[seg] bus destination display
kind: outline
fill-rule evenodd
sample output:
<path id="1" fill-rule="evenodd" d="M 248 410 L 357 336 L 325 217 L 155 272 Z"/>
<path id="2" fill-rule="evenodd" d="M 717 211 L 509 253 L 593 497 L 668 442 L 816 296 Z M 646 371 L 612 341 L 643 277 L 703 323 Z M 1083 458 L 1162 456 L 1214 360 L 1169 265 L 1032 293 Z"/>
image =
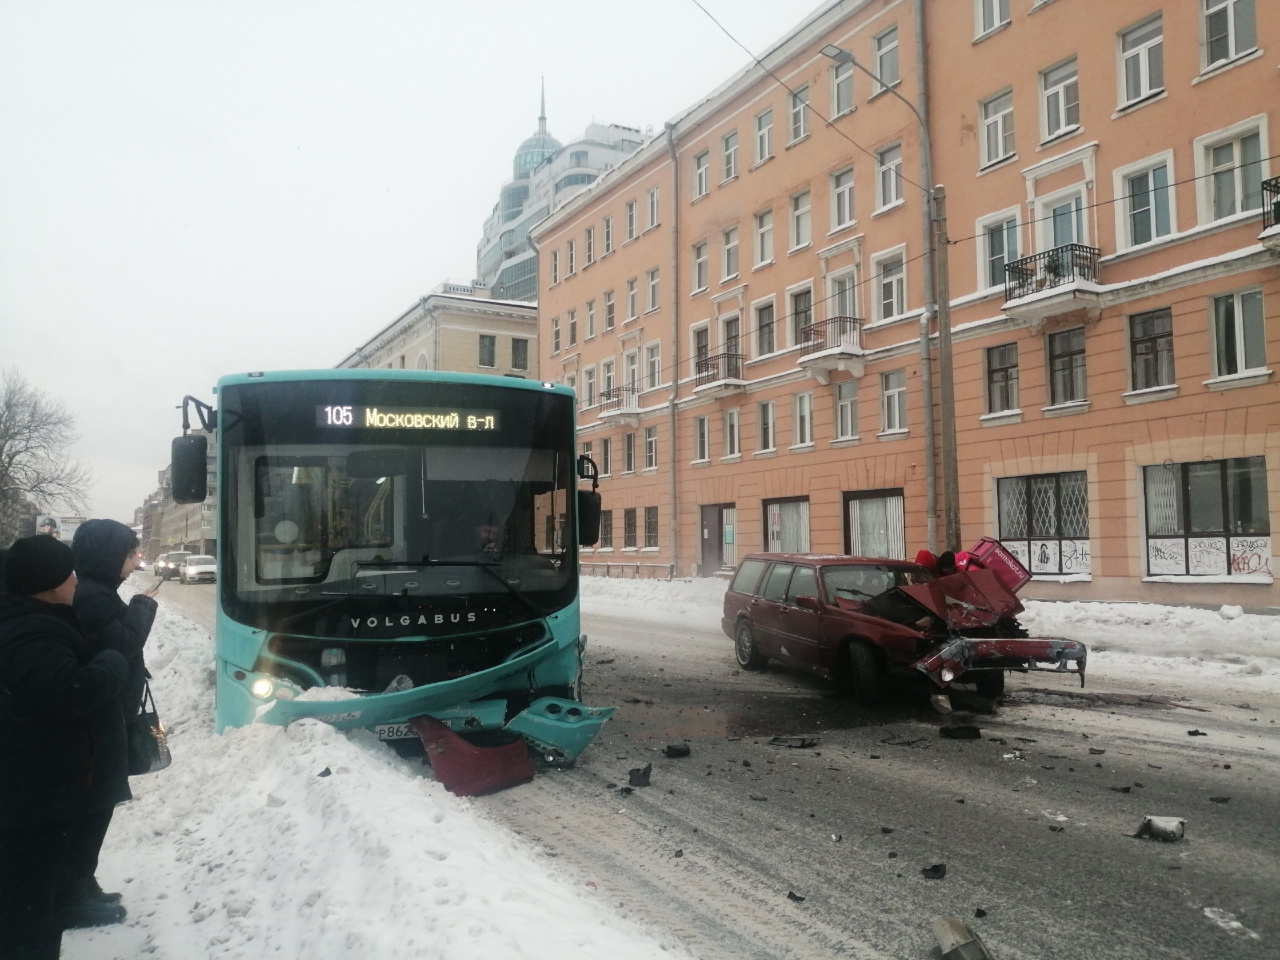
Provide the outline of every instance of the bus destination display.
<path id="1" fill-rule="evenodd" d="M 358 429 L 389 429 L 443 431 L 491 431 L 499 429 L 499 418 L 497 412 L 489 410 L 397 408 L 384 408 L 355 405 L 323 405 L 316 408 L 316 426 Z"/>

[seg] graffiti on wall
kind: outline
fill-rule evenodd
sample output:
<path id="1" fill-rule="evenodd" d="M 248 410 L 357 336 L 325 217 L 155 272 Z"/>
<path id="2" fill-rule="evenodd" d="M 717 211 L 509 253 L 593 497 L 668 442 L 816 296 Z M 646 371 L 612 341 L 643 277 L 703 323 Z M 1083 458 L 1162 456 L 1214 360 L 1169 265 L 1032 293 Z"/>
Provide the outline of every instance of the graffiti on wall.
<path id="1" fill-rule="evenodd" d="M 1181 575 L 1186 573 L 1186 541 L 1180 537 L 1175 539 L 1148 539 L 1148 570 L 1151 575 Z"/>
<path id="2" fill-rule="evenodd" d="M 1187 573 L 1191 575 L 1225 576 L 1228 568 L 1226 537 L 1188 537 L 1187 562 Z"/>
<path id="3" fill-rule="evenodd" d="M 1271 553 L 1271 537 L 1232 537 L 1230 547 L 1230 573 L 1234 575 L 1246 574 L 1269 573 L 1269 564 Z"/>

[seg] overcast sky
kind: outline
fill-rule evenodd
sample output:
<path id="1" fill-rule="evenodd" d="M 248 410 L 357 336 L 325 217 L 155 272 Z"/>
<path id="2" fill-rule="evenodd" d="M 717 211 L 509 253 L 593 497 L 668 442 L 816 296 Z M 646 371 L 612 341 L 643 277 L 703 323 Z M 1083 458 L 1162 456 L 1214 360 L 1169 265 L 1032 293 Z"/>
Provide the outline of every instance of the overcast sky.
<path id="1" fill-rule="evenodd" d="M 548 130 L 566 143 L 594 120 L 657 130 L 749 62 L 691 0 L 364 0 L 360 1 L 0 0 L 0 368 L 12 367 L 75 414 L 80 440 L 73 453 L 95 472 L 89 513 L 131 522 L 133 510 L 153 488 L 181 422 L 175 407 L 187 392 L 208 400 L 217 377 L 235 371 L 332 366 L 440 281 L 473 278 L 475 246 L 520 142 L 537 128 L 539 78 L 546 75 Z M 701 0 L 741 42 L 758 54 L 815 8 L 818 0 Z"/>

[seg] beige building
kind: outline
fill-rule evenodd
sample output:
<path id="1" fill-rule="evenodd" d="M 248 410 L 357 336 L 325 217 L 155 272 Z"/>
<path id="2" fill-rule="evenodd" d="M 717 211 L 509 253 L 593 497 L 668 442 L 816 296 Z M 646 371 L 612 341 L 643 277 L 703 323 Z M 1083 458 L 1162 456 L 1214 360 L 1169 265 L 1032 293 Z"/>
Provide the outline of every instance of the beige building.
<path id="1" fill-rule="evenodd" d="M 531 378 L 539 377 L 537 311 L 536 304 L 491 299 L 486 287 L 459 283 L 443 283 L 337 364 L 338 368 L 374 368 L 439 370 L 496 375 L 515 374 Z"/>
<path id="2" fill-rule="evenodd" d="M 1262 40 L 1280 40 L 1280 5 L 1234 0 L 1130 0 L 1122 4 L 1012 0 L 866 0 L 826 4 L 720 88 L 700 97 L 656 139 L 534 229 L 540 253 L 541 377 L 574 384 L 581 400 L 580 439 L 605 473 L 606 533 L 584 560 L 652 564 L 651 571 L 714 575 L 757 549 L 907 556 L 954 528 L 960 546 L 994 535 L 1019 554 L 1036 576 L 1028 595 L 1280 607 L 1273 532 L 1280 515 L 1280 393 L 1271 366 L 1280 362 L 1280 181 L 1272 180 L 1277 62 Z M 945 185 L 946 243 L 932 245 L 928 181 Z M 939 300 L 950 318 L 945 339 L 934 314 Z M 947 435 L 955 436 L 955 469 L 943 454 Z"/>

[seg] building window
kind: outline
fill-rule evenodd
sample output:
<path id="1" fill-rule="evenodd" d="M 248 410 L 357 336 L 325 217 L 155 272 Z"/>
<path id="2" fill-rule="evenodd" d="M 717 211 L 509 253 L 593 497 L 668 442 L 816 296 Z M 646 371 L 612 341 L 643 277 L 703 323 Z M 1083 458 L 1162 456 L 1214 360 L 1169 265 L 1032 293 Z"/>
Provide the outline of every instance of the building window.
<path id="1" fill-rule="evenodd" d="M 809 86 L 805 85 L 793 92 L 790 99 L 790 122 L 791 142 L 797 141 L 807 136 L 809 132 L 808 119 Z"/>
<path id="2" fill-rule="evenodd" d="M 638 293 L 637 282 L 634 278 L 627 281 L 627 319 L 632 320 L 638 318 Z"/>
<path id="3" fill-rule="evenodd" d="M 648 221 L 647 227 L 652 228 L 658 225 L 659 221 L 659 189 L 655 187 L 649 190 L 647 196 Z"/>
<path id="4" fill-rule="evenodd" d="M 636 201 L 628 201 L 625 207 L 625 227 L 627 240 L 633 240 L 637 235 L 638 224 L 637 223 L 637 205 Z"/>
<path id="5" fill-rule="evenodd" d="M 791 197 L 790 203 L 791 217 L 791 246 L 792 250 L 808 245 L 811 241 L 811 200 L 809 191 L 804 191 Z"/>
<path id="6" fill-rule="evenodd" d="M 611 451 L 612 447 L 611 438 L 606 438 L 601 439 L 601 450 L 600 471 L 602 476 L 607 476 L 611 474 Z"/>
<path id="7" fill-rule="evenodd" d="M 853 439 L 857 437 L 857 381 L 852 379 L 836 383 L 834 387 L 836 440 Z"/>
<path id="8" fill-rule="evenodd" d="M 610 331 L 614 329 L 616 313 L 615 308 L 615 300 L 613 291 L 606 291 L 603 296 L 604 302 L 604 331 Z"/>
<path id="9" fill-rule="evenodd" d="M 659 268 L 653 268 L 647 272 L 647 310 L 652 311 L 658 308 L 660 299 Z"/>
<path id="10" fill-rule="evenodd" d="M 652 344 L 646 347 L 646 365 L 648 389 L 655 389 L 661 382 L 661 371 L 660 344 Z"/>
<path id="11" fill-rule="evenodd" d="M 1041 75 L 1043 124 L 1043 139 L 1048 140 L 1079 125 L 1079 107 L 1077 61 L 1073 59 L 1045 71 Z"/>
<path id="12" fill-rule="evenodd" d="M 601 386 L 603 391 L 612 396 L 616 386 L 615 379 L 615 366 L 613 358 L 601 361 Z"/>
<path id="13" fill-rule="evenodd" d="M 762 356 L 773 353 L 776 348 L 775 323 L 775 311 L 773 302 L 758 305 L 755 311 L 755 324 L 757 335 L 757 356 Z"/>
<path id="14" fill-rule="evenodd" d="M 828 318 L 856 318 L 855 296 L 856 290 L 856 273 L 851 269 L 841 274 L 829 277 Z M 843 335 L 850 328 L 846 327 L 840 331 Z"/>
<path id="15" fill-rule="evenodd" d="M 796 446 L 813 444 L 812 406 L 813 396 L 811 392 L 805 392 L 795 396 L 794 413 L 793 442 Z"/>
<path id="16" fill-rule="evenodd" d="M 809 337 L 806 328 L 812 324 L 812 289 L 807 289 L 793 291 L 790 297 L 790 309 L 792 332 L 792 345 L 797 346 L 808 341 Z"/>
<path id="17" fill-rule="evenodd" d="M 1169 234 L 1171 230 L 1170 189 L 1169 167 L 1165 162 L 1148 169 L 1125 177 L 1125 194 L 1127 213 L 1128 238 L 1130 245 L 1138 245 Z"/>
<path id="18" fill-rule="evenodd" d="M 576 271 L 576 240 L 569 240 L 567 244 L 566 269 L 566 276 L 572 276 Z"/>
<path id="19" fill-rule="evenodd" d="M 624 548 L 636 549 L 637 544 L 637 512 L 635 508 L 626 508 L 624 511 Z"/>
<path id="20" fill-rule="evenodd" d="M 595 227 L 590 227 L 586 229 L 584 239 L 584 251 L 585 263 L 589 265 L 595 261 Z"/>
<path id="21" fill-rule="evenodd" d="M 575 310 L 568 310 L 566 323 L 567 331 L 567 346 L 572 347 L 576 345 L 577 341 L 577 322 Z"/>
<path id="22" fill-rule="evenodd" d="M 648 469 L 656 468 L 658 464 L 658 451 L 657 426 L 645 427 L 644 437 L 645 468 Z"/>
<path id="23" fill-rule="evenodd" d="M 1261 208 L 1261 139 L 1258 130 L 1235 139 L 1206 148 L 1213 220 L 1221 219 L 1243 211 Z"/>
<path id="24" fill-rule="evenodd" d="M 1271 549 L 1269 510 L 1265 457 L 1259 456 L 1224 460 L 1158 464 L 1144 467 L 1148 565 L 1149 575 L 1231 576 L 1268 573 Z"/>
<path id="25" fill-rule="evenodd" d="M 581 447 L 581 454 L 589 459 L 593 458 L 593 443 L 590 441 L 583 441 Z"/>
<path id="26" fill-rule="evenodd" d="M 478 366 L 490 368 L 496 367 L 496 336 L 481 334 L 479 337 L 479 351 Z"/>
<path id="27" fill-rule="evenodd" d="M 1205 0 L 1204 7 L 1205 67 L 1210 67 L 1236 58 L 1256 48 L 1256 28 L 1254 0 Z"/>
<path id="28" fill-rule="evenodd" d="M 583 372 L 584 396 L 584 403 L 585 407 L 589 408 L 595 405 L 596 399 L 596 372 L 594 368 L 588 368 Z"/>
<path id="29" fill-rule="evenodd" d="M 709 461 L 709 417 L 697 417 L 694 422 L 695 430 L 695 461 Z"/>
<path id="30" fill-rule="evenodd" d="M 878 311 L 877 319 L 884 320 L 906 313 L 905 290 L 905 268 L 903 256 L 898 254 L 881 259 L 876 262 L 877 275 Z"/>
<path id="31" fill-rule="evenodd" d="M 613 545 L 613 511 L 605 509 L 600 511 L 600 524 L 599 547 L 603 549 L 612 549 Z"/>
<path id="32" fill-rule="evenodd" d="M 877 86 L 877 93 L 898 83 L 900 78 L 899 68 L 898 31 L 896 26 L 874 38 L 877 68 L 876 72 L 879 79 Z"/>
<path id="33" fill-rule="evenodd" d="M 878 194 L 877 199 L 878 207 L 883 208 L 902 200 L 902 148 L 900 144 L 896 144 L 877 152 L 877 161 L 878 177 L 877 188 Z"/>
<path id="34" fill-rule="evenodd" d="M 693 330 L 694 344 L 693 355 L 696 369 L 702 370 L 710 355 L 710 346 L 709 341 L 710 331 L 708 326 L 704 325 Z"/>
<path id="35" fill-rule="evenodd" d="M 773 156 L 772 139 L 773 115 L 771 109 L 761 112 L 756 118 L 756 163 L 761 162 Z"/>
<path id="36" fill-rule="evenodd" d="M 1132 390 L 1138 391 L 1173 385 L 1175 381 L 1172 329 L 1172 311 L 1168 308 L 1132 315 L 1130 319 L 1130 341 Z"/>
<path id="37" fill-rule="evenodd" d="M 551 333 L 552 347 L 551 351 L 553 354 L 559 352 L 560 348 L 560 322 L 558 317 L 551 318 Z"/>
<path id="38" fill-rule="evenodd" d="M 596 334 L 595 325 L 596 308 L 594 299 L 586 302 L 585 325 L 585 338 L 589 340 L 594 338 Z"/>
<path id="39" fill-rule="evenodd" d="M 758 450 L 763 451 L 774 451 L 774 402 L 763 402 L 758 404 Z"/>
<path id="40" fill-rule="evenodd" d="M 639 387 L 639 375 L 638 371 L 639 361 L 638 354 L 634 351 L 624 354 L 624 371 L 625 385 L 629 390 L 634 391 Z"/>
<path id="41" fill-rule="evenodd" d="M 739 434 L 739 412 L 737 408 L 725 411 L 725 457 L 740 455 Z"/>
<path id="42" fill-rule="evenodd" d="M 976 0 L 978 35 L 982 36 L 1009 22 L 1010 18 L 1010 7 L 1009 0 Z"/>
<path id="43" fill-rule="evenodd" d="M 613 216 L 605 216 L 603 223 L 603 254 L 607 255 L 613 251 Z"/>
<path id="44" fill-rule="evenodd" d="M 906 409 L 906 374 L 904 370 L 898 370 L 881 375 L 882 397 L 882 431 L 886 433 L 901 432 L 907 430 Z"/>
<path id="45" fill-rule="evenodd" d="M 659 544 L 658 537 L 658 507 L 653 506 L 649 507 L 645 507 L 645 544 L 646 548 L 657 548 Z"/>
<path id="46" fill-rule="evenodd" d="M 763 502 L 766 537 L 766 549 L 771 552 L 806 553 L 810 552 L 809 502 L 807 497 L 782 500 L 767 500 Z"/>
<path id="47" fill-rule="evenodd" d="M 723 180 L 727 181 L 737 176 L 738 133 L 736 131 L 725 135 L 722 141 L 723 173 Z"/>
<path id="48" fill-rule="evenodd" d="M 1053 575 L 1090 574 L 1091 558 L 1087 477 L 1084 471 L 1064 473 L 1004 478 L 997 480 L 999 539 L 1032 574 Z"/>
<path id="49" fill-rule="evenodd" d="M 831 68 L 832 90 L 832 119 L 852 110 L 854 105 L 853 76 L 853 64 L 848 62 L 841 62 Z"/>
<path id="50" fill-rule="evenodd" d="M 1086 397 L 1085 336 L 1082 327 L 1048 335 L 1048 356 L 1050 379 L 1050 404 L 1055 405 L 1084 401 Z"/>
<path id="51" fill-rule="evenodd" d="M 1122 105 L 1137 102 L 1163 89 L 1163 36 L 1162 15 L 1157 16 L 1120 34 L 1122 91 Z"/>
<path id="52" fill-rule="evenodd" d="M 757 265 L 773 261 L 773 217 L 772 210 L 765 210 L 755 215 L 755 232 L 756 240 L 755 245 L 756 261 Z"/>
<path id="53" fill-rule="evenodd" d="M 1015 216 L 1007 219 L 985 225 L 982 232 L 984 237 L 986 267 L 983 278 L 985 286 L 989 288 L 1002 287 L 1005 281 L 1005 268 L 1008 263 L 1018 259 L 1018 225 Z"/>
<path id="54" fill-rule="evenodd" d="M 1266 369 L 1265 340 L 1262 293 L 1257 289 L 1213 297 L 1213 320 L 1215 375 L 1220 377 Z"/>
<path id="55" fill-rule="evenodd" d="M 705 242 L 693 245 L 693 273 L 694 283 L 693 292 L 696 293 L 706 289 L 709 284 L 709 265 L 708 244 Z"/>
<path id="56" fill-rule="evenodd" d="M 512 349 L 511 358 L 511 369 L 517 371 L 526 371 L 528 368 L 528 352 L 529 340 L 521 338 L 513 338 L 511 342 Z"/>
<path id="57" fill-rule="evenodd" d="M 552 285 L 557 284 L 560 278 L 559 271 L 559 251 L 552 250 L 550 260 L 550 281 Z"/>
<path id="58" fill-rule="evenodd" d="M 623 436 L 623 452 L 624 456 L 623 473 L 633 473 L 635 469 L 635 433 L 628 433 Z"/>
<path id="59" fill-rule="evenodd" d="M 708 180 L 709 168 L 709 151 L 704 151 L 694 157 L 694 199 L 700 198 L 706 195 L 709 190 Z"/>
<path id="60" fill-rule="evenodd" d="M 988 412 L 997 413 L 1019 409 L 1018 382 L 1018 350 L 1016 342 L 988 348 L 987 353 L 987 378 Z"/>
<path id="61" fill-rule="evenodd" d="M 854 185 L 853 170 L 850 168 L 833 174 L 831 181 L 833 204 L 833 229 L 838 229 L 850 225 L 854 222 Z"/>
<path id="62" fill-rule="evenodd" d="M 981 107 L 983 129 L 982 150 L 982 162 L 983 166 L 997 162 L 1012 156 L 1015 150 L 1014 120 L 1012 91 L 1008 90 L 983 102 Z"/>
<path id="63" fill-rule="evenodd" d="M 739 252 L 738 231 L 736 227 L 723 232 L 722 237 L 723 246 L 722 279 L 727 280 L 737 277 L 739 273 Z"/>

